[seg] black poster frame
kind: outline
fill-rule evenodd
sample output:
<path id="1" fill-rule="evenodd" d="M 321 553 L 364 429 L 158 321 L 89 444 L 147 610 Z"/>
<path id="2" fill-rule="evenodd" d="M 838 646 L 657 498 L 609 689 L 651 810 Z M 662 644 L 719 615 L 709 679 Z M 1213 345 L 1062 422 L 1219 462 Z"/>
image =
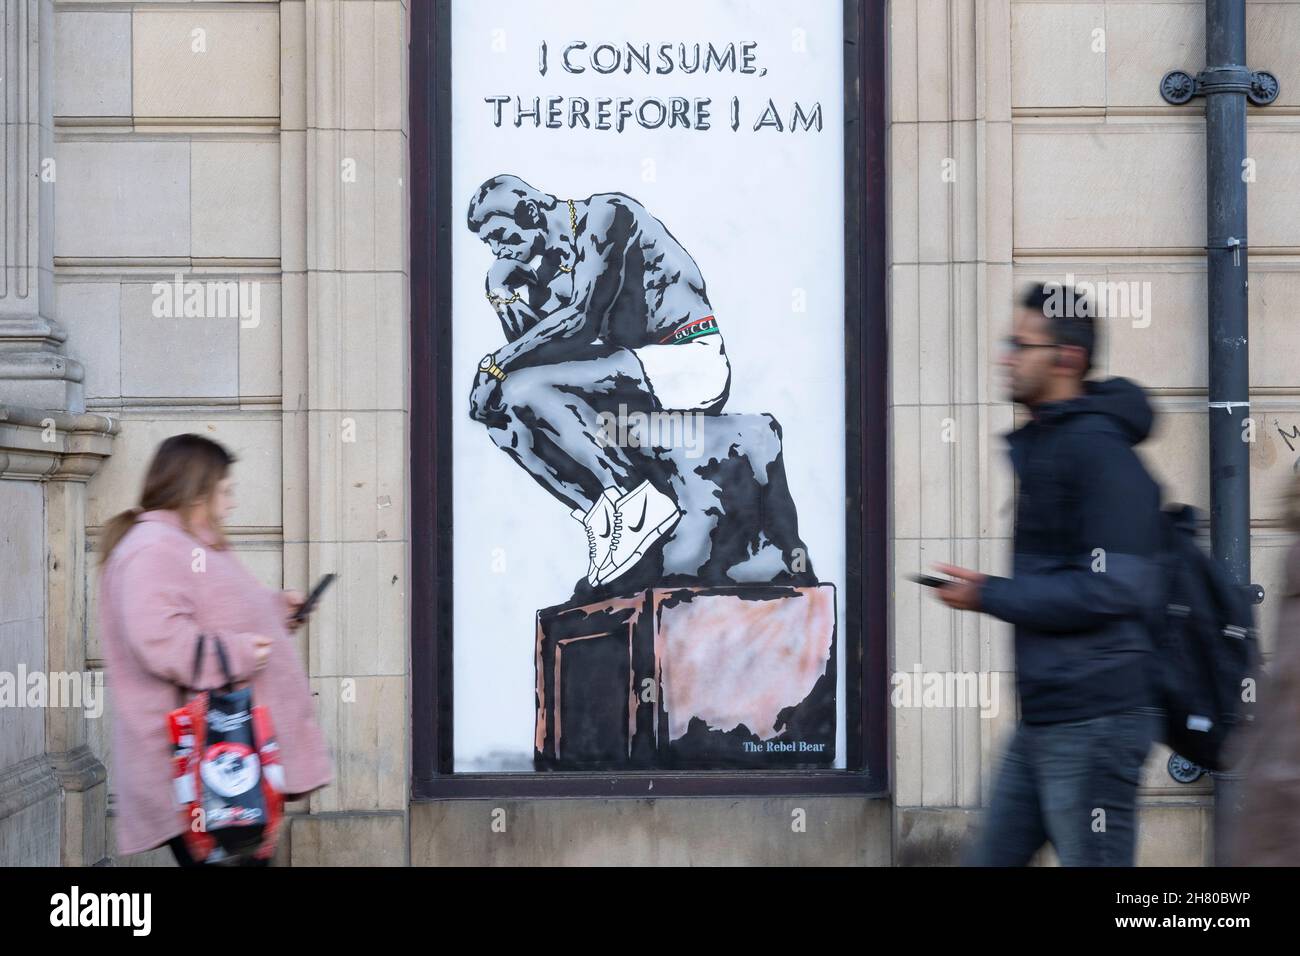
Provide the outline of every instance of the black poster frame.
<path id="1" fill-rule="evenodd" d="M 889 790 L 886 669 L 888 570 L 886 239 L 886 0 L 844 0 L 845 181 L 846 583 L 846 769 L 807 771 L 763 771 L 456 773 L 452 771 L 452 514 L 451 415 L 462 409 L 451 393 L 451 235 L 461 219 L 451 189 L 451 0 L 422 0 L 411 5 L 410 81 L 411 399 L 411 639 L 412 799 L 511 797 L 599 797 L 884 794 Z"/>

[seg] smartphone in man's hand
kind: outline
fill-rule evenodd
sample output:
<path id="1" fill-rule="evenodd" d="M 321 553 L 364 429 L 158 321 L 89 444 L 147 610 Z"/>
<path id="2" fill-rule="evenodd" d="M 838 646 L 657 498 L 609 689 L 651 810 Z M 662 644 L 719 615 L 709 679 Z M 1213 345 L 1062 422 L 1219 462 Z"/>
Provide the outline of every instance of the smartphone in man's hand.
<path id="1" fill-rule="evenodd" d="M 908 579 L 914 582 L 928 587 L 937 588 L 941 588 L 947 585 L 959 583 L 957 581 L 924 574 L 908 574 Z"/>

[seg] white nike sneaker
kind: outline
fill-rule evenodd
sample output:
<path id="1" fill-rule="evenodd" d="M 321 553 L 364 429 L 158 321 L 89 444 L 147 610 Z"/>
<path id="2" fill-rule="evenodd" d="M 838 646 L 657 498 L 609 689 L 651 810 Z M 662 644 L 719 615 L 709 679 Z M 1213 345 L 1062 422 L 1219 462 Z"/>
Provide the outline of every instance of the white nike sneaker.
<path id="1" fill-rule="evenodd" d="M 598 570 L 598 582 L 603 585 L 611 582 L 632 568 L 644 553 L 677 523 L 682 515 L 674 501 L 647 481 L 616 501 L 616 540 L 609 552 L 606 564 Z"/>
<path id="2" fill-rule="evenodd" d="M 597 500 L 590 511 L 585 514 L 579 509 L 574 509 L 571 513 L 574 518 L 582 522 L 587 537 L 589 549 L 589 566 L 587 574 L 589 583 L 594 587 L 598 584 L 598 570 L 607 563 L 610 550 L 618 540 L 617 517 L 616 503 L 619 497 L 617 489 L 610 488 L 605 490 Z"/>

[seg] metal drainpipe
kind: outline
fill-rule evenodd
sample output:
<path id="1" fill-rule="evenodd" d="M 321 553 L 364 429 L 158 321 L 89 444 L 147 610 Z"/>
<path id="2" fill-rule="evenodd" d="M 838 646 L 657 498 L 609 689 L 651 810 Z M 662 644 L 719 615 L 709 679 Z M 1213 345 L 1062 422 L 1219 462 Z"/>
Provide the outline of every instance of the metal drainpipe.
<path id="1" fill-rule="evenodd" d="M 1262 590 L 1250 582 L 1250 553 L 1249 447 L 1245 435 L 1250 414 L 1248 360 L 1248 285 L 1246 99 L 1261 106 L 1275 101 L 1279 86 L 1273 74 L 1246 69 L 1245 0 L 1206 0 L 1206 69 L 1195 78 L 1177 70 L 1165 75 L 1160 86 L 1163 97 L 1177 106 L 1200 94 L 1205 97 L 1206 132 L 1207 248 L 1209 357 L 1208 392 L 1212 552 L 1240 586 L 1251 588 L 1254 602 L 1262 600 Z M 1238 798 L 1238 774 L 1215 772 L 1215 841 L 1218 848 Z"/>

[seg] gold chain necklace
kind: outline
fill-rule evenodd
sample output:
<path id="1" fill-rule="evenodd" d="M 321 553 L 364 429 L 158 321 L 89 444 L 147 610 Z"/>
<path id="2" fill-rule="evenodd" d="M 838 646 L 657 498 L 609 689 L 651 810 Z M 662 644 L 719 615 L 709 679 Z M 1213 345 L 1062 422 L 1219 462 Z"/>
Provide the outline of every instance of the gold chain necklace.
<path id="1" fill-rule="evenodd" d="M 573 200 L 567 200 L 570 212 L 571 234 L 571 240 L 575 245 L 574 256 L 576 262 L 576 225 L 577 221 L 576 208 Z M 559 271 L 566 273 L 571 273 L 573 268 L 570 266 L 558 265 Z"/>
<path id="2" fill-rule="evenodd" d="M 496 295 L 489 290 L 486 295 L 490 303 L 496 308 L 516 302 L 521 299 L 521 294 L 517 292 L 509 298 L 503 298 Z"/>

